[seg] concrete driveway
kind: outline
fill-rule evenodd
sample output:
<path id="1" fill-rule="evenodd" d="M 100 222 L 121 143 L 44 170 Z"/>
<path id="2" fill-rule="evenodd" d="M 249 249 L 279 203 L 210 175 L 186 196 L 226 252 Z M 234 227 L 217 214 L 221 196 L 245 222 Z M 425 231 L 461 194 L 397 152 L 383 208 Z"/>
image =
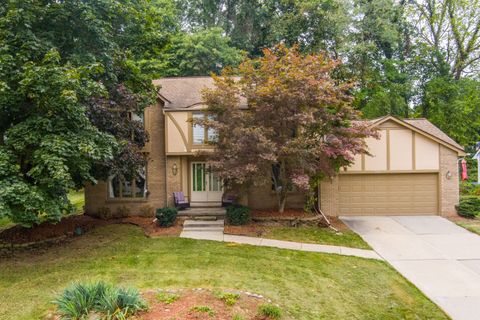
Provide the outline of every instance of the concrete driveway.
<path id="1" fill-rule="evenodd" d="M 359 234 L 376 252 L 386 260 L 399 272 L 419 288 L 426 295 L 437 304 L 453 319 L 465 320 L 472 319 L 480 319 L 480 237 L 460 227 L 446 219 L 436 216 L 360 216 L 340 218 L 353 230 Z"/>

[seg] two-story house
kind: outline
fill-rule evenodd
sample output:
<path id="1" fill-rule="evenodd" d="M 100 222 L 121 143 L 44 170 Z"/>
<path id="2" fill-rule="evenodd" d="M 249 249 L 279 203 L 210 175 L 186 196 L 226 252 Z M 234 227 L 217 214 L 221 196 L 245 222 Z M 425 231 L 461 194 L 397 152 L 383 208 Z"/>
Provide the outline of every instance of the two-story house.
<path id="1" fill-rule="evenodd" d="M 368 121 L 380 131 L 380 139 L 369 138 L 367 142 L 371 156 L 363 155 L 357 157 L 354 164 L 342 170 L 335 178 L 323 181 L 319 191 L 319 206 L 328 215 L 419 215 L 428 214 L 453 215 L 459 198 L 458 157 L 465 154 L 463 148 L 426 119 L 401 119 L 388 116 Z M 220 206 L 223 190 L 222 182 L 215 173 L 208 170 L 205 155 L 213 147 L 207 142 L 215 137 L 215 132 L 198 125 L 193 125 L 191 119 L 204 116 L 205 105 L 202 100 L 202 88 L 214 86 L 211 77 L 180 77 L 155 80 L 154 84 L 160 87 L 158 104 L 147 108 L 143 118 L 151 139 L 145 149 L 148 155 L 148 165 L 133 181 L 122 181 L 114 176 L 95 185 L 86 185 L 86 213 L 93 214 L 106 208 L 112 211 L 127 210 L 132 214 L 153 214 L 154 209 L 173 204 L 172 192 L 182 191 L 193 206 Z M 251 188 L 242 198 L 242 202 L 253 208 L 264 209 L 276 207 L 276 196 L 270 184 Z M 305 195 L 293 190 L 288 196 L 287 207 L 303 208 Z"/>

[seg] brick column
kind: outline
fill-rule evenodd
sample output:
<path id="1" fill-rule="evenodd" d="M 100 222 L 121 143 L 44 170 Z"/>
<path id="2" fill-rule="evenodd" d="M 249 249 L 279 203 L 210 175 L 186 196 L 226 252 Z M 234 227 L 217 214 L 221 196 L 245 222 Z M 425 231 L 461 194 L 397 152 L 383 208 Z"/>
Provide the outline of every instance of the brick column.
<path id="1" fill-rule="evenodd" d="M 458 156 L 456 152 L 450 149 L 440 145 L 440 161 L 439 184 L 439 191 L 440 203 L 439 214 L 442 216 L 453 216 L 457 214 L 455 207 L 459 202 L 459 186 L 458 163 Z M 451 178 L 447 180 L 447 172 L 450 170 Z"/>

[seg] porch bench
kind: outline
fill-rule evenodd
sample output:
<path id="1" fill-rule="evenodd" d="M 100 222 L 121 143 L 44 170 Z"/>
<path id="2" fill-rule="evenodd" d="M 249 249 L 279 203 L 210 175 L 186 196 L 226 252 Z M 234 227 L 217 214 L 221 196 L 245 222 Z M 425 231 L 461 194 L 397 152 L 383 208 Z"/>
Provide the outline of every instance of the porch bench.
<path id="1" fill-rule="evenodd" d="M 173 192 L 174 204 L 176 208 L 181 209 L 179 210 L 185 209 L 190 207 L 190 203 L 185 199 L 184 193 L 180 191 L 181 192 Z"/>
<path id="2" fill-rule="evenodd" d="M 227 195 L 222 197 L 222 207 L 228 207 L 228 206 L 236 204 L 237 197 L 234 195 Z"/>

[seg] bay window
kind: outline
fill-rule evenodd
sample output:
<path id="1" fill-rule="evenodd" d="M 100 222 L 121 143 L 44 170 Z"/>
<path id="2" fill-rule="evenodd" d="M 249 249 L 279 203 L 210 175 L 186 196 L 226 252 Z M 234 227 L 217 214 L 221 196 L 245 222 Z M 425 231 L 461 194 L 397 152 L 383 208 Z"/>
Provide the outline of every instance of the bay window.
<path id="1" fill-rule="evenodd" d="M 108 178 L 108 194 L 110 199 L 126 199 L 135 198 L 139 199 L 146 198 L 147 191 L 146 184 L 146 172 L 145 168 L 138 171 L 136 176 L 131 179 L 121 179 L 118 175 L 114 175 Z"/>

